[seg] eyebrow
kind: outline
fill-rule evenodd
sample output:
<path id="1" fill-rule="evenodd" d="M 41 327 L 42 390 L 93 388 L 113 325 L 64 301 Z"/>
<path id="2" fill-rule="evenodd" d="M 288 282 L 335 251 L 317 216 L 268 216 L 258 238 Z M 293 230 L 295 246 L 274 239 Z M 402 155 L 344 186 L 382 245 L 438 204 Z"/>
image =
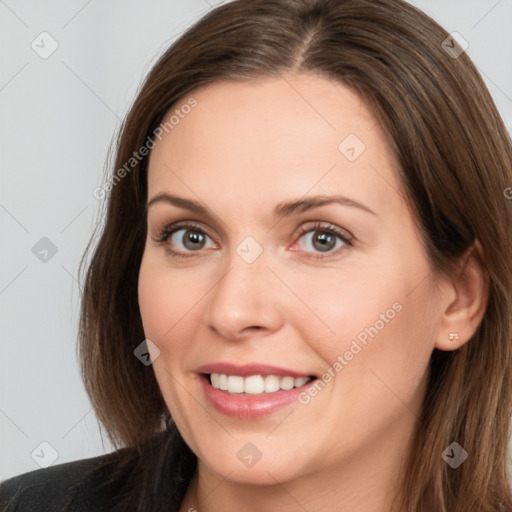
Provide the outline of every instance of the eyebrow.
<path id="1" fill-rule="evenodd" d="M 295 213 L 302 213 L 311 209 L 331 204 L 339 204 L 345 206 L 357 208 L 370 214 L 377 216 L 377 214 L 365 205 L 346 197 L 338 195 L 327 196 L 323 195 L 318 195 L 279 203 L 273 210 L 273 217 L 279 219 L 285 218 Z M 203 216 L 208 217 L 212 216 L 209 209 L 198 202 L 192 200 L 166 193 L 160 193 L 153 197 L 147 204 L 146 208 L 148 209 L 153 205 L 157 203 L 167 203 L 182 208 Z"/>

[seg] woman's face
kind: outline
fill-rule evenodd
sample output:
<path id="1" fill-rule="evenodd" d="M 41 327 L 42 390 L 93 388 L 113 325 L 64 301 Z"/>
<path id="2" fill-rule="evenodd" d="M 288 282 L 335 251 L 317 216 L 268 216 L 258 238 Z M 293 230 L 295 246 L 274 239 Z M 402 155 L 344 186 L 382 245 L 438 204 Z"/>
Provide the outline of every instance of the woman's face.
<path id="1" fill-rule="evenodd" d="M 197 106 L 180 110 L 181 116 L 151 152 L 148 181 L 148 234 L 139 277 L 139 300 L 145 335 L 153 344 L 153 369 L 167 405 L 183 437 L 206 470 L 238 482 L 273 484 L 315 474 L 371 464 L 375 474 L 403 455 L 424 397 L 428 364 L 439 325 L 439 299 L 417 226 L 402 195 L 394 161 L 378 122 L 360 98 L 343 85 L 315 76 L 302 75 L 243 83 L 218 82 L 193 93 Z"/>

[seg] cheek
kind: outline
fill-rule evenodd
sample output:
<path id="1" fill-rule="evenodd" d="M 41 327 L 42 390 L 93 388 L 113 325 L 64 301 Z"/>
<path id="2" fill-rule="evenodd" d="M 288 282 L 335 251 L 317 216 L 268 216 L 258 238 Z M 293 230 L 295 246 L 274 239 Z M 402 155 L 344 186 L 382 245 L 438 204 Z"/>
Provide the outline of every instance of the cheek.
<path id="1" fill-rule="evenodd" d="M 305 279 L 301 275 L 294 278 L 290 275 L 288 281 L 291 287 L 300 297 L 304 297 L 304 306 L 298 304 L 295 310 L 288 308 L 295 324 L 299 323 L 306 333 L 305 339 L 314 342 L 327 353 L 337 352 L 348 349 L 347 341 L 357 339 L 362 343 L 374 338 L 376 328 L 380 333 L 399 316 L 405 288 L 402 282 L 395 280 L 387 273 L 369 270 L 367 266 L 356 269 L 341 269 L 315 276 L 315 279 Z"/>
<path id="2" fill-rule="evenodd" d="M 139 274 L 138 289 L 139 306 L 145 335 L 159 346 L 160 350 L 164 351 L 168 349 L 164 340 L 176 340 L 183 339 L 184 330 L 188 324 L 189 318 L 193 316 L 194 306 L 199 303 L 203 292 L 198 286 L 194 286 L 188 278 L 180 282 L 179 273 L 173 272 L 163 264 L 155 255 L 146 253 L 143 258 Z"/>
<path id="3" fill-rule="evenodd" d="M 309 312 L 303 310 L 295 312 L 293 323 L 301 328 L 302 337 L 309 342 L 325 363 L 325 369 L 337 374 L 344 373 L 347 378 L 342 379 L 345 392 L 351 390 L 361 394 L 362 388 L 375 386 L 381 380 L 404 391 L 404 399 L 423 379 L 434 346 L 435 322 L 435 297 L 430 288 L 429 279 L 422 282 L 429 268 L 417 266 L 416 273 L 398 272 L 402 265 L 395 265 L 395 272 L 389 265 L 385 268 L 374 265 L 372 269 L 366 267 L 363 272 L 352 271 L 340 272 L 338 278 L 331 275 L 307 284 L 297 281 L 291 286 L 307 299 Z"/>
<path id="4" fill-rule="evenodd" d="M 198 322 L 190 321 L 193 317 L 194 307 L 200 297 L 200 291 L 176 280 L 176 273 L 169 270 L 155 254 L 150 251 L 144 254 L 139 273 L 138 288 L 138 295 L 139 305 L 145 336 L 159 347 L 160 355 L 153 363 L 152 367 L 159 386 L 169 409 L 174 418 L 183 420 L 187 418 L 186 407 L 182 402 L 181 388 L 176 382 L 183 383 L 183 376 L 176 373 L 176 368 L 184 366 L 193 344 L 194 334 L 191 330 Z M 192 428 L 186 424 L 181 426 L 186 433 Z"/>
<path id="5" fill-rule="evenodd" d="M 412 293 L 408 280 L 396 275 L 374 273 L 354 280 L 345 279 L 343 283 L 332 283 L 332 291 L 326 294 L 318 292 L 330 288 L 323 285 L 318 288 L 315 295 L 310 289 L 309 304 L 335 333 L 328 336 L 316 336 L 312 329 L 303 331 L 303 336 L 309 339 L 315 352 L 320 355 L 326 365 L 321 379 L 327 384 L 317 395 L 302 396 L 304 403 L 310 402 L 307 410 L 312 422 L 325 415 L 325 404 L 343 404 L 339 407 L 331 407 L 325 421 L 325 426 L 331 439 L 337 439 L 340 425 L 344 425 L 345 439 L 340 439 L 335 443 L 339 450 L 345 450 L 350 445 L 357 446 L 361 439 L 377 439 L 386 428 L 393 429 L 407 418 L 411 420 L 420 415 L 425 391 L 428 366 L 433 347 L 433 298 L 426 284 L 420 286 Z M 335 459 L 338 451 L 329 444 L 325 454 L 326 460 Z M 304 318 L 301 322 L 305 330 L 307 322 Z"/>

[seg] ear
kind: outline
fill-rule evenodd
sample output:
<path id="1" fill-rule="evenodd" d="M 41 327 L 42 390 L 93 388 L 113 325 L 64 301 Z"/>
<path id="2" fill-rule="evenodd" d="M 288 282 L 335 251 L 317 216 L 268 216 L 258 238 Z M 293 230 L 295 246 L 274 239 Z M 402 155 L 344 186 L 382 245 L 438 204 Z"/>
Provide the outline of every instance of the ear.
<path id="1" fill-rule="evenodd" d="M 482 320 L 487 306 L 489 293 L 489 277 L 484 262 L 484 254 L 481 245 L 477 239 L 460 260 L 460 264 L 457 269 L 446 281 L 446 287 L 442 287 L 448 292 L 443 295 L 441 317 L 435 342 L 435 347 L 440 350 L 447 351 L 456 350 L 469 341 L 476 331 Z"/>

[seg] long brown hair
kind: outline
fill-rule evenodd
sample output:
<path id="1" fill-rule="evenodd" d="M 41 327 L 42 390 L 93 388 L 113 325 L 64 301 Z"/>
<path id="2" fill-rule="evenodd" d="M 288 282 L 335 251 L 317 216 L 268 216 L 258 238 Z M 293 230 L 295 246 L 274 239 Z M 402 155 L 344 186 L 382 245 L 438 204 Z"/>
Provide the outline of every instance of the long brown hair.
<path id="1" fill-rule="evenodd" d="M 174 479 L 182 482 L 175 494 L 176 509 L 195 466 L 195 456 L 190 452 L 171 423 L 171 435 L 161 435 L 168 412 L 151 367 L 143 365 L 134 355 L 134 349 L 145 339 L 137 299 L 137 280 L 146 237 L 147 155 L 130 160 L 155 134 L 172 106 L 193 96 L 195 88 L 220 80 L 251 80 L 260 77 L 280 77 L 286 72 L 311 73 L 339 81 L 357 92 L 373 109 L 399 164 L 401 181 L 420 228 L 428 257 L 434 270 L 448 273 L 460 256 L 478 239 L 483 249 L 491 293 L 483 320 L 472 339 L 455 352 L 433 350 L 430 368 L 430 379 L 404 485 L 405 509 L 417 512 L 512 511 L 511 495 L 507 475 L 507 447 L 512 409 L 512 236 L 512 203 L 503 192 L 512 186 L 512 146 L 505 127 L 481 77 L 467 55 L 449 51 L 456 44 L 445 30 L 416 8 L 400 0 L 235 0 L 211 11 L 171 45 L 149 73 L 123 125 L 117 141 L 115 162 L 108 186 L 108 201 L 99 239 L 92 238 L 80 266 L 86 270 L 80 324 L 80 354 L 83 379 L 97 415 L 114 445 L 130 447 L 141 453 L 152 439 L 162 439 L 177 462 Z M 150 510 L 150 495 L 159 492 L 156 483 L 148 492 L 149 477 L 133 481 L 128 493 L 139 510 Z M 455 470 L 443 461 L 441 453 L 455 440 L 470 454 L 465 462 Z M 156 472 L 163 467 L 146 452 L 144 465 Z"/>

